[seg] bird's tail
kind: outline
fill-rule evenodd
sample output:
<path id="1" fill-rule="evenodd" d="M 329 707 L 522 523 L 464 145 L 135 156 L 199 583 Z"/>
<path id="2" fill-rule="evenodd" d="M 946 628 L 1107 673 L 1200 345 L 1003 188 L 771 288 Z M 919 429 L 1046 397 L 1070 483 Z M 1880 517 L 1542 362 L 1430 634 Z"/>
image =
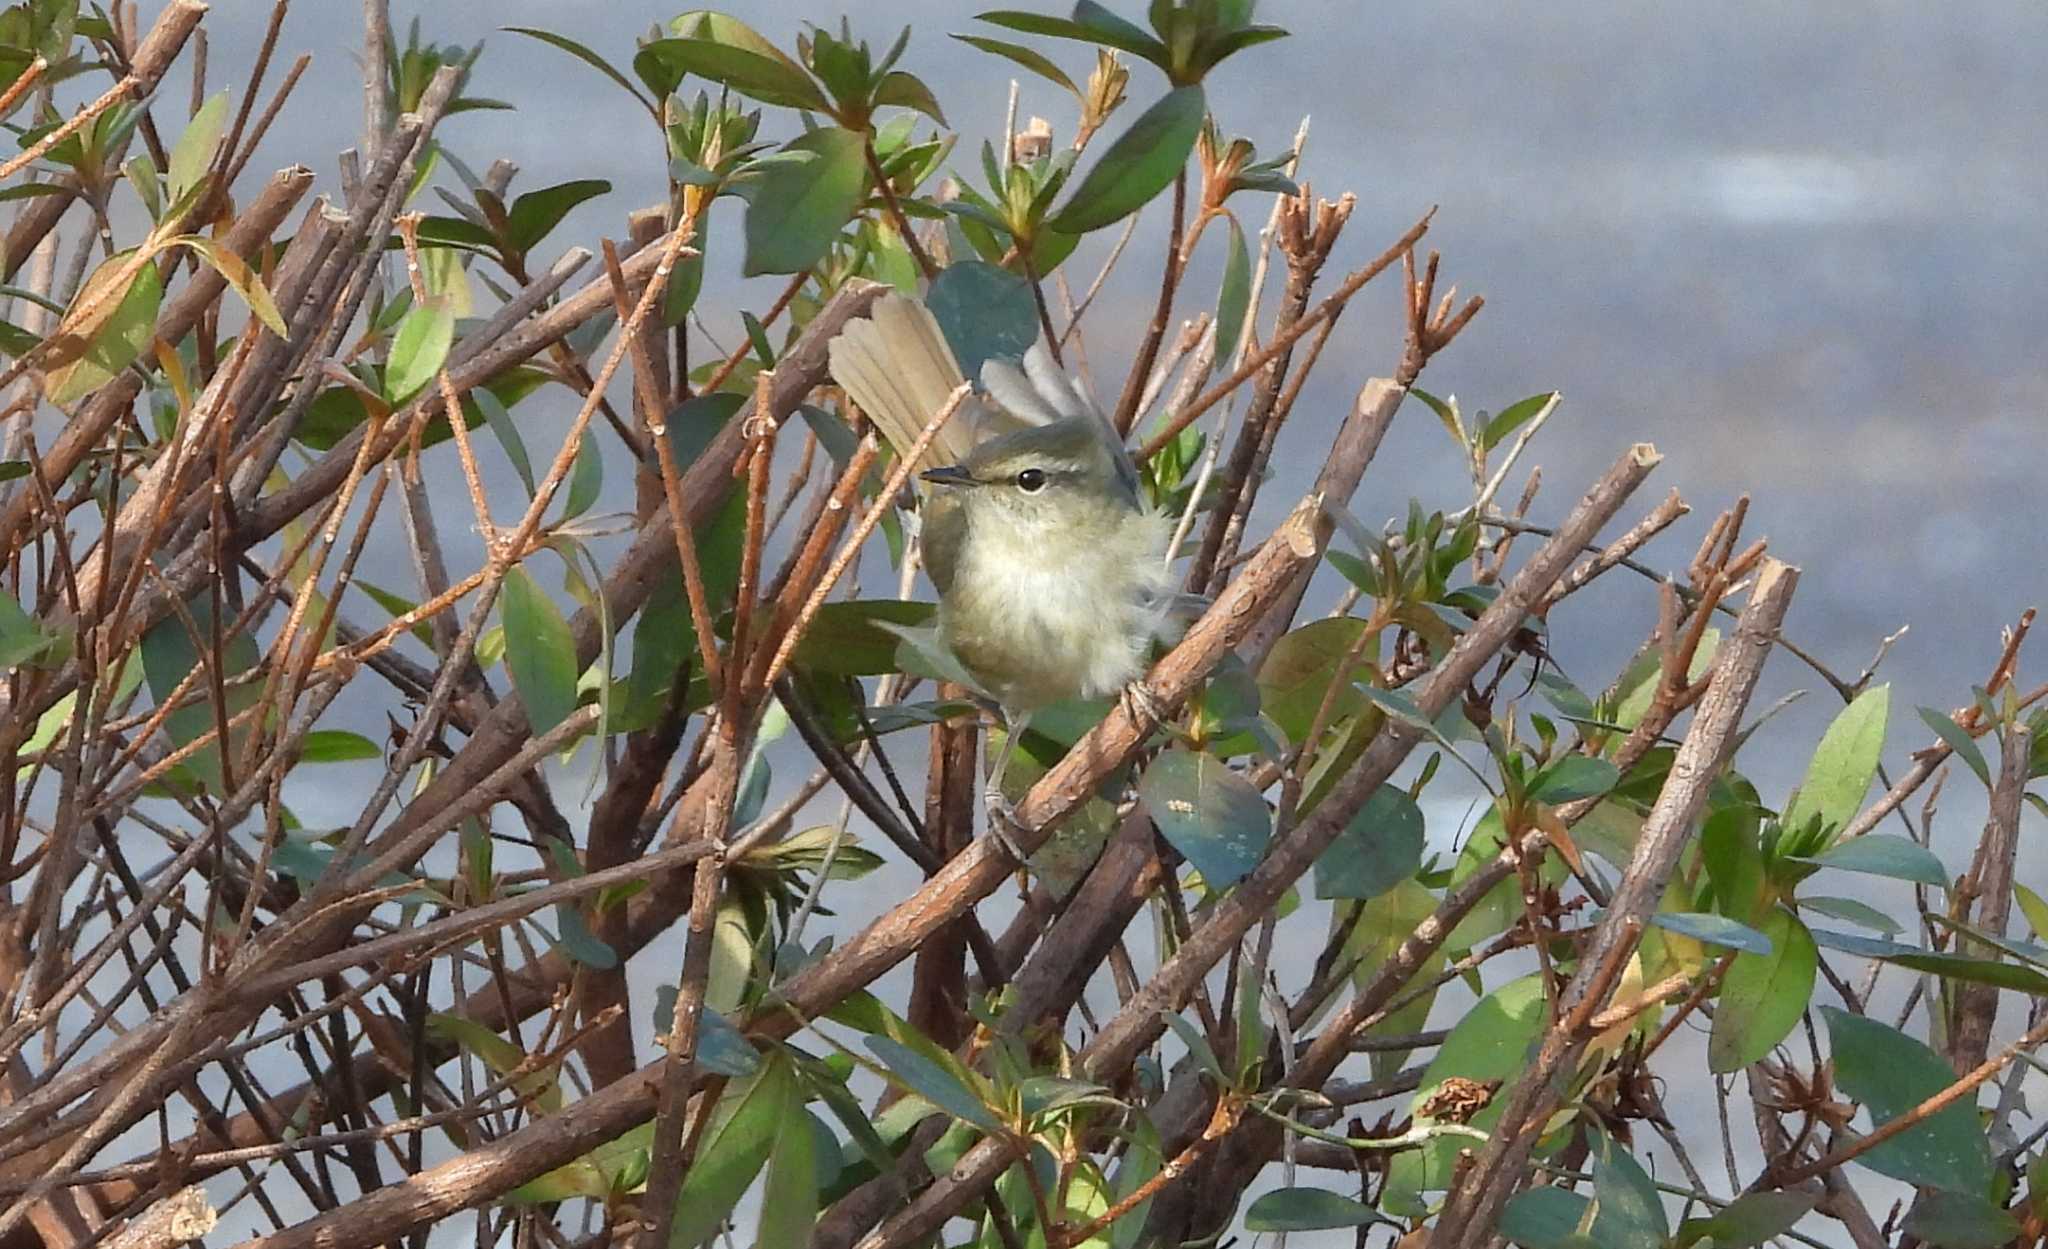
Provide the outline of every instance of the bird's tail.
<path id="1" fill-rule="evenodd" d="M 892 293 L 878 301 L 869 317 L 850 321 L 828 346 L 830 373 L 899 454 L 909 448 L 965 378 L 933 315 L 917 299 Z M 962 412 L 941 429 L 914 466 L 916 471 L 960 463 L 974 444 L 972 413 Z"/>

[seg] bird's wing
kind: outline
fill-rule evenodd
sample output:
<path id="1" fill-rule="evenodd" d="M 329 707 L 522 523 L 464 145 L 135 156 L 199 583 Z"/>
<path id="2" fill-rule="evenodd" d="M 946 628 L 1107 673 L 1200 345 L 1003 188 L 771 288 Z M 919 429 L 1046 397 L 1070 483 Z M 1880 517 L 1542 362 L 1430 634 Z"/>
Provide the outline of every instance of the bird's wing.
<path id="1" fill-rule="evenodd" d="M 910 447 L 965 378 L 935 319 L 919 300 L 900 294 L 891 294 L 878 301 L 869 317 L 851 320 L 828 346 L 830 372 L 898 453 Z M 961 462 L 976 442 L 974 413 L 961 412 L 941 429 L 916 464 L 916 471 Z"/>

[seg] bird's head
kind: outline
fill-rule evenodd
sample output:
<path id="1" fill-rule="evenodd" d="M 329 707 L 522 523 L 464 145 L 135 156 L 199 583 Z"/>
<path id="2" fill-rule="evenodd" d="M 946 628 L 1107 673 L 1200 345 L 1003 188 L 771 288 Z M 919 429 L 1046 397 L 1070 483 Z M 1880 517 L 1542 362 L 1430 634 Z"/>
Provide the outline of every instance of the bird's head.
<path id="1" fill-rule="evenodd" d="M 925 471 L 923 481 L 957 493 L 960 506 L 973 523 L 992 522 L 1053 538 L 1071 534 L 1078 542 L 1106 516 L 1133 511 L 1137 501 L 1118 472 L 1099 419 L 1091 415 L 1064 419 L 991 438 L 977 446 L 963 462 Z"/>

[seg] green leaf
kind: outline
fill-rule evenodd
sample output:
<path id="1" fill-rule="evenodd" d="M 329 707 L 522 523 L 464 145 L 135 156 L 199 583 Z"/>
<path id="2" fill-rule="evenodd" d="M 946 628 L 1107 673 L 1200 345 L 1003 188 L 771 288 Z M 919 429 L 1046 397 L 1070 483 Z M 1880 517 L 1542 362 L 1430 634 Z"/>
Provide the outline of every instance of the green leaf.
<path id="1" fill-rule="evenodd" d="M 1116 1108 L 1123 1105 L 1105 1086 L 1081 1080 L 1051 1075 L 1030 1076 L 1017 1085 L 1019 1104 L 1025 1117 L 1036 1120 L 1074 1106 L 1089 1105 Z"/>
<path id="2" fill-rule="evenodd" d="M 574 643 L 567 620 L 522 566 L 510 569 L 503 585 L 503 614 L 506 642 L 506 662 L 516 688 L 525 703 L 531 733 L 538 736 L 554 728 L 575 711 L 578 699 L 577 683 L 579 672 Z"/>
<path id="3" fill-rule="evenodd" d="M 644 80 L 646 61 L 655 60 L 671 74 L 696 74 L 762 103 L 819 112 L 829 111 L 830 105 L 816 84 L 799 65 L 733 18 L 704 14 L 706 36 L 664 39 L 643 44 L 633 61 Z M 671 28 L 688 31 L 691 14 L 677 20 Z M 736 29 L 752 38 L 736 42 L 731 38 Z"/>
<path id="4" fill-rule="evenodd" d="M 63 194 L 76 194 L 72 187 L 64 183 L 50 182 L 48 183 L 26 183 L 0 190 L 0 203 Z M 130 165 L 136 164 L 131 160 Z"/>
<path id="5" fill-rule="evenodd" d="M 1374 687 L 1363 687 L 1359 690 L 1364 697 L 1391 718 L 1428 733 L 1435 727 L 1417 702 L 1409 695 L 1401 691 Z"/>
<path id="6" fill-rule="evenodd" d="M 156 264 L 144 262 L 136 271 L 125 293 L 113 305 L 112 314 L 97 326 L 82 353 L 53 344 L 49 361 L 51 367 L 45 379 L 46 397 L 55 407 L 66 408 L 93 391 L 134 362 L 150 344 L 164 291 Z M 95 279 L 104 273 L 114 277 L 114 268 L 133 258 L 124 253 L 105 262 Z M 90 278 L 76 303 L 83 303 L 91 294 L 93 282 Z M 64 341 L 65 330 L 60 326 L 59 343 Z"/>
<path id="7" fill-rule="evenodd" d="M 770 1156 L 786 1120 L 800 1118 L 801 1100 L 790 1060 L 779 1053 L 764 1063 L 759 1074 L 731 1091 L 721 1100 L 702 1146 L 677 1195 L 669 1249 L 691 1249 L 713 1238 Z"/>
<path id="8" fill-rule="evenodd" d="M 1624 730 L 1633 730 L 1639 725 L 1653 703 L 1661 678 L 1661 661 L 1658 653 L 1653 650 L 1640 653 L 1617 682 L 1612 722 Z M 1718 630 L 1710 628 L 1703 632 L 1701 643 L 1696 649 L 1686 677 L 1689 682 L 1696 682 L 1704 677 L 1718 651 L 1720 635 Z"/>
<path id="9" fill-rule="evenodd" d="M 417 236 L 422 247 L 446 247 L 492 255 L 496 254 L 498 243 L 496 236 L 482 226 L 462 218 L 430 216 L 421 221 Z"/>
<path id="10" fill-rule="evenodd" d="M 841 127 L 821 127 L 790 142 L 785 151 L 809 153 L 814 159 L 769 165 L 753 188 L 745 222 L 746 253 L 743 271 L 746 276 L 805 271 L 818 261 L 862 203 L 866 178 L 863 138 Z"/>
<path id="11" fill-rule="evenodd" d="M 1074 20 L 1026 11 L 991 11 L 976 15 L 979 20 L 1019 32 L 1075 40 L 1125 51 L 1165 68 L 1168 49 L 1141 29 L 1100 9 L 1100 5 L 1086 5 L 1085 1 L 1076 7 Z"/>
<path id="12" fill-rule="evenodd" d="M 608 181 L 592 179 L 566 182 L 519 195 L 507 211 L 506 239 L 518 252 L 525 253 L 545 238 L 573 208 L 586 201 L 611 192 L 612 184 Z"/>
<path id="13" fill-rule="evenodd" d="M 1224 33 L 1213 43 L 1206 59 L 1210 66 L 1244 49 L 1287 37 L 1290 33 L 1282 28 L 1269 25 L 1248 25 Z"/>
<path id="14" fill-rule="evenodd" d="M 1489 420 L 1480 434 L 1481 450 L 1487 450 L 1496 446 L 1521 426 L 1534 418 L 1557 397 L 1557 392 L 1545 392 L 1514 403 Z"/>
<path id="15" fill-rule="evenodd" d="M 1874 1128 L 1908 1112 L 1955 1081 L 1955 1072 L 1945 1059 L 1922 1043 L 1874 1020 L 1822 1005 L 1819 1009 L 1828 1026 L 1838 1087 L 1868 1108 Z M 1974 1100 L 1965 1098 L 1937 1112 L 1911 1128 L 1861 1154 L 1855 1161 L 1889 1177 L 1948 1191 L 1971 1194 L 1984 1192 L 1991 1182 L 1992 1162 L 1990 1146 L 1979 1124 Z"/>
<path id="16" fill-rule="evenodd" d="M 413 308 L 401 319 L 392 342 L 384 376 L 384 398 L 395 407 L 404 403 L 432 382 L 445 362 L 452 344 L 455 317 L 445 301 L 435 300 Z"/>
<path id="17" fill-rule="evenodd" d="M 1659 912 L 1650 916 L 1650 924 L 1701 941 L 1756 955 L 1767 956 L 1773 953 L 1773 945 L 1770 939 L 1756 929 L 1721 915 L 1701 912 Z"/>
<path id="18" fill-rule="evenodd" d="M 1177 87 L 1139 116 L 1092 165 L 1061 209 L 1045 224 L 1063 233 L 1081 234 L 1110 225 L 1142 207 L 1181 174 L 1199 133 L 1207 105 L 1200 85 Z"/>
<path id="19" fill-rule="evenodd" d="M 485 387 L 474 387 L 468 394 L 482 412 L 485 420 L 521 480 L 530 501 L 536 492 L 537 485 L 529 453 L 506 405 Z"/>
<path id="20" fill-rule="evenodd" d="M 1384 893 L 1413 876 L 1419 867 L 1424 849 L 1424 815 L 1405 789 L 1384 784 L 1377 789 L 1314 864 L 1316 898 L 1370 899 Z"/>
<path id="21" fill-rule="evenodd" d="M 1782 813 L 1781 821 L 1786 830 L 1800 830 L 1817 814 L 1824 829 L 1838 829 L 1846 825 L 1860 807 L 1877 768 L 1884 738 L 1889 701 L 1889 685 L 1878 686 L 1864 692 L 1840 712 L 1824 735 L 1811 760 L 1803 782 Z"/>
<path id="22" fill-rule="evenodd" d="M 762 1246 L 799 1245 L 807 1243 L 819 1210 L 818 1142 L 809 1113 L 793 1113 L 783 1118 L 768 1159 L 755 1244 Z"/>
<path id="23" fill-rule="evenodd" d="M 983 363 L 992 358 L 1014 359 L 1021 356 L 1037 341 L 1040 331 L 1034 298 L 1027 279 L 982 261 L 956 261 L 938 274 L 924 299 L 967 379 L 980 379 Z"/>
<path id="24" fill-rule="evenodd" d="M 394 619 L 406 615 L 418 605 L 414 602 L 360 578 L 354 578 L 351 584 L 373 600 L 381 608 Z M 432 630 L 426 619 L 415 623 L 409 631 L 429 648 L 433 645 Z"/>
<path id="25" fill-rule="evenodd" d="M 218 149 L 227 118 L 228 92 L 223 90 L 208 99 L 191 119 L 169 156 L 168 198 L 174 205 L 205 175 Z"/>
<path id="26" fill-rule="evenodd" d="M 1453 1076 L 1481 1082 L 1512 1079 L 1525 1069 L 1530 1050 L 1546 1024 L 1546 1004 L 1541 978 L 1533 975 L 1510 981 L 1485 996 L 1460 1018 L 1427 1066 L 1410 1108 L 1421 1108 Z M 1461 1137 L 1436 1137 L 1418 1149 L 1394 1155 L 1381 1208 L 1390 1212 L 1406 1209 L 1420 1191 L 1448 1189 L 1460 1154 L 1472 1148 L 1472 1142 Z M 1498 1120 L 1506 1099 L 1497 1097 L 1474 1115 L 1467 1126 L 1486 1132 Z"/>
<path id="27" fill-rule="evenodd" d="M 428 1032 L 475 1054 L 496 1074 L 507 1075 L 517 1070 L 529 1056 L 514 1043 L 481 1023 L 452 1013 L 436 1012 L 428 1016 Z M 522 1094 L 533 1099 L 537 1108 L 546 1114 L 561 1110 L 563 1099 L 556 1064 L 547 1064 L 513 1078 L 512 1085 Z"/>
<path id="28" fill-rule="evenodd" d="M 239 294 L 255 316 L 264 326 L 281 339 L 288 338 L 288 328 L 272 295 L 261 279 L 240 256 L 211 240 L 196 236 L 181 238 L 180 243 L 198 253 Z"/>
<path id="29" fill-rule="evenodd" d="M 699 1014 L 697 1045 L 695 1062 L 705 1070 L 735 1078 L 751 1077 L 759 1068 L 762 1057 L 741 1031 L 720 1012 L 702 1007 Z M 672 1018 L 673 1002 L 671 998 L 670 1013 Z"/>
<path id="30" fill-rule="evenodd" d="M 1885 960 L 1900 966 L 1956 980 L 1985 984 L 2035 995 L 2048 995 L 2048 976 L 2030 967 L 1967 955 L 1930 951 L 1908 951 L 1889 954 Z"/>
<path id="31" fill-rule="evenodd" d="M 501 28 L 511 33 L 519 33 L 557 47 L 598 70 L 617 84 L 643 106 L 652 110 L 652 106 L 625 76 L 593 50 L 568 37 L 537 28 L 509 26 Z"/>
<path id="32" fill-rule="evenodd" d="M 1065 88 L 1079 100 L 1083 92 L 1057 65 L 1040 53 L 1025 46 L 984 36 L 953 34 L 953 38 L 984 51 L 1006 58 L 1032 72 Z"/>
<path id="33" fill-rule="evenodd" d="M 1866 903 L 1854 899 L 1828 896 L 1800 896 L 1798 906 L 1804 910 L 1812 910 L 1824 915 L 1890 935 L 1902 931 L 1902 926 L 1889 916 Z"/>
<path id="34" fill-rule="evenodd" d="M 1566 1189 L 1547 1185 L 1539 1185 L 1526 1190 L 1512 1198 L 1503 1209 L 1498 1228 L 1500 1233 L 1526 1249 L 1555 1249 L 1580 1236 L 1579 1230 L 1590 1202 L 1586 1196 Z"/>
<path id="35" fill-rule="evenodd" d="M 1818 948 L 1804 924 L 1784 908 L 1773 908 L 1760 920 L 1759 929 L 1772 946 L 1770 954 L 1737 953 L 1724 978 L 1711 1031 L 1708 1050 L 1710 1069 L 1718 1073 L 1733 1072 L 1766 1055 L 1791 1031 L 1807 1007 L 1818 966 Z"/>
<path id="36" fill-rule="evenodd" d="M 760 1069 L 762 1056 L 733 1023 L 717 1010 L 704 1006 L 699 1009 L 695 1062 L 712 1073 L 735 1078 L 751 1077 Z M 665 1033 L 673 1026 L 673 1015 L 677 991 L 673 983 L 657 988 L 652 1016 L 656 1034 Z"/>
<path id="37" fill-rule="evenodd" d="M 1947 714 L 1934 708 L 1922 706 L 1917 709 L 1920 718 L 1966 764 L 1987 788 L 1993 786 L 1988 761 L 1977 741 Z"/>
<path id="38" fill-rule="evenodd" d="M 170 614 L 144 634 L 141 646 L 143 671 L 153 698 L 161 704 L 201 662 L 201 645 L 211 648 L 213 602 L 204 590 L 187 601 L 187 609 L 200 640 L 196 642 L 183 616 Z M 231 679 L 255 667 L 260 658 L 255 641 L 246 632 L 226 641 L 220 664 L 226 702 L 226 720 L 255 705 L 263 694 L 258 682 L 235 682 Z M 216 728 L 220 721 L 209 693 L 211 684 L 203 671 L 187 693 L 198 692 L 199 699 L 170 713 L 163 723 L 174 745 L 183 746 Z M 211 786 L 221 781 L 220 742 L 216 738 L 187 761 L 188 774 Z M 231 746 L 247 741 L 248 725 L 230 731 Z"/>
<path id="39" fill-rule="evenodd" d="M 15 358 L 23 357 L 39 346 L 43 340 L 41 336 L 30 332 L 11 322 L 0 320 L 0 352 Z M 25 475 L 28 467 L 24 461 L 8 461 L 8 467 L 19 465 L 21 470 L 13 475 Z"/>
<path id="40" fill-rule="evenodd" d="M 2013 887 L 2015 898 L 2030 928 L 2037 940 L 2048 939 L 2048 899 L 2044 899 L 2033 890 L 2016 882 Z"/>
<path id="41" fill-rule="evenodd" d="M 1750 917 L 1756 914 L 1764 896 L 1766 874 L 1759 842 L 1759 815 L 1751 808 L 1731 806 L 1713 810 L 1703 824 L 1700 836 L 1701 858 L 1719 901 L 1716 909 L 1725 915 Z"/>
<path id="42" fill-rule="evenodd" d="M 1620 779 L 1619 769 L 1611 762 L 1603 758 L 1574 753 L 1565 755 L 1543 769 L 1531 782 L 1530 796 L 1538 801 L 1554 805 L 1603 794 L 1611 790 Z"/>
<path id="43" fill-rule="evenodd" d="M 1245 236 L 1235 217 L 1226 217 L 1229 244 L 1215 314 L 1215 363 L 1227 372 L 1249 311 L 1251 265 Z"/>
<path id="44" fill-rule="evenodd" d="M 1618 1249 L 1661 1244 L 1669 1234 L 1668 1221 L 1654 1184 L 1639 1162 L 1610 1138 L 1603 1135 L 1595 1138 L 1595 1159 L 1593 1165 L 1595 1199 L 1599 1207 L 1591 1232 L 1594 1241 Z"/>
<path id="45" fill-rule="evenodd" d="M 1137 1115 L 1130 1136 L 1130 1142 L 1112 1183 L 1110 1196 L 1113 1204 L 1134 1194 L 1157 1174 L 1162 1166 L 1161 1145 L 1156 1129 L 1144 1115 Z M 1107 1249 L 1136 1249 L 1145 1229 L 1152 1199 L 1148 1197 L 1111 1226 Z"/>
<path id="46" fill-rule="evenodd" d="M 602 488 L 603 472 L 601 453 L 597 442 L 587 427 L 582 437 L 577 455 L 573 463 L 567 494 L 560 519 L 566 521 L 580 516 L 596 503 Z"/>
<path id="47" fill-rule="evenodd" d="M 709 238 L 711 222 L 710 204 L 700 208 L 692 244 L 697 254 L 683 256 L 672 271 L 662 304 L 662 325 L 670 328 L 682 324 L 697 301 L 703 285 L 705 258 L 709 251 Z"/>
<path id="48" fill-rule="evenodd" d="M 376 744 L 360 734 L 343 730 L 313 730 L 306 735 L 300 757 L 302 763 L 332 763 L 382 758 L 382 752 Z"/>
<path id="49" fill-rule="evenodd" d="M 815 672 L 857 676 L 895 672 L 900 635 L 878 626 L 878 620 L 912 627 L 931 623 L 935 606 L 925 602 L 885 599 L 829 603 L 821 608 L 792 654 L 795 662 Z"/>
<path id="50" fill-rule="evenodd" d="M 1909 838 L 1893 834 L 1868 834 L 1836 845 L 1817 855 L 1805 857 L 1794 856 L 1797 861 L 1866 874 L 1883 876 L 1938 887 L 1946 887 L 1949 882 L 1948 872 L 1938 857 Z"/>
<path id="51" fill-rule="evenodd" d="M 1324 551 L 1324 558 L 1349 582 L 1367 594 L 1376 595 L 1379 589 L 1378 578 L 1373 565 L 1364 559 L 1333 547 Z"/>
<path id="52" fill-rule="evenodd" d="M 1320 618 L 1280 637 L 1258 673 L 1262 707 L 1293 743 L 1301 744 L 1327 691 L 1335 682 L 1337 669 L 1364 629 L 1366 623 L 1354 616 Z M 1362 710 L 1367 702 L 1352 683 L 1337 684 L 1332 707 L 1332 722 Z M 1369 643 L 1360 658 L 1369 663 L 1377 653 Z"/>
<path id="53" fill-rule="evenodd" d="M 621 1189 L 633 1187 L 644 1175 L 652 1144 L 653 1125 L 650 1121 L 635 1128 L 561 1167 L 546 1173 L 510 1191 L 507 1200 L 522 1204 L 552 1203 L 578 1197 L 601 1200 Z"/>
<path id="54" fill-rule="evenodd" d="M 1814 1196 L 1801 1192 L 1759 1191 L 1744 1194 L 1709 1218 L 1687 1220 L 1680 1232 L 1681 1243 L 1710 1238 L 1715 1249 L 1753 1249 L 1791 1229 L 1815 1204 Z"/>
<path id="55" fill-rule="evenodd" d="M 742 310 L 740 314 L 743 326 L 757 361 L 763 370 L 772 370 L 775 364 L 775 353 L 767 335 L 766 329 L 759 319 L 750 312 Z"/>
<path id="56" fill-rule="evenodd" d="M 1177 1013 L 1169 1011 L 1161 1014 L 1162 1020 L 1181 1041 L 1196 1064 L 1220 1085 L 1228 1084 L 1228 1078 L 1221 1062 L 1200 1027 Z"/>
<path id="57" fill-rule="evenodd" d="M 1364 987 L 1394 957 L 1405 940 L 1435 911 L 1439 899 L 1412 877 L 1392 889 L 1356 907 L 1332 907 L 1331 924 L 1345 923 L 1350 928 L 1342 949 L 1343 957 L 1352 963 L 1351 979 L 1355 987 Z M 1405 1036 L 1425 1027 L 1436 997 L 1435 976 L 1445 966 L 1446 955 L 1440 949 L 1428 955 L 1412 979 L 1421 988 L 1412 999 L 1366 1030 L 1368 1036 Z M 1405 1067 L 1408 1051 L 1381 1048 L 1368 1055 L 1373 1078 L 1382 1080 Z"/>
<path id="58" fill-rule="evenodd" d="M 1372 1206 L 1332 1191 L 1303 1187 L 1270 1190 L 1253 1201 L 1244 1215 L 1244 1228 L 1250 1232 L 1283 1232 L 1358 1227 L 1386 1220 Z"/>
<path id="59" fill-rule="evenodd" d="M 1249 874 L 1263 855 L 1271 835 L 1271 813 L 1264 799 L 1248 780 L 1211 755 L 1175 748 L 1162 753 L 1144 773 L 1137 791 L 1164 838 L 1200 872 L 1209 889 L 1220 890 Z"/>
<path id="60" fill-rule="evenodd" d="M 843 469 L 858 450 L 859 439 L 842 419 L 812 404 L 800 404 L 797 411 L 817 441 L 836 465 Z"/>
<path id="61" fill-rule="evenodd" d="M 598 938 L 590 929 L 578 904 L 570 902 L 559 904 L 555 908 L 559 933 L 551 942 L 563 955 L 574 962 L 600 970 L 608 970 L 619 966 L 619 956 L 610 945 Z"/>
<path id="62" fill-rule="evenodd" d="M 632 649 L 633 667 L 626 684 L 625 705 L 617 719 L 622 726 L 642 727 L 652 723 L 678 674 L 697 652 L 694 626 L 678 570 L 672 565 L 656 582 L 652 593 L 635 620 Z M 715 620 L 730 599 L 737 581 L 741 543 L 745 527 L 745 491 L 732 491 L 710 524 L 697 534 L 707 600 Z M 740 407 L 739 395 L 714 395 L 682 405 L 670 418 L 670 437 L 679 439 L 699 432 L 699 422 L 714 429 Z M 679 422 L 676 414 L 693 409 L 696 420 Z M 694 672 L 695 679 L 701 683 L 702 672 Z"/>
<path id="63" fill-rule="evenodd" d="M 45 652 L 60 640 L 56 635 L 45 632 L 39 624 L 23 610 L 16 599 L 4 589 L 0 589 L 0 673 L 30 661 Z"/>
<path id="64" fill-rule="evenodd" d="M 909 1089 L 944 1113 L 986 1131 L 995 1131 L 999 1126 L 993 1114 L 956 1074 L 924 1054 L 889 1036 L 868 1036 L 867 1045 L 885 1067 Z"/>
<path id="65" fill-rule="evenodd" d="M 898 70 L 886 73 L 876 85 L 872 103 L 877 106 L 894 106 L 912 109 L 929 117 L 941 125 L 948 124 L 940 106 L 930 89 L 922 80 L 911 74 Z"/>
<path id="66" fill-rule="evenodd" d="M 1949 1192 L 1936 1190 L 1924 1194 L 1913 1203 L 1903 1226 L 1907 1233 L 1943 1249 L 1993 1249 L 2013 1242 L 2021 1235 L 2021 1224 L 2007 1210 L 1974 1193 Z"/>
<path id="67" fill-rule="evenodd" d="M 978 682 L 939 636 L 936 626 L 899 626 L 885 620 L 875 620 L 875 626 L 896 634 L 901 639 L 895 661 L 900 671 L 934 680 L 955 683 L 966 689 L 981 692 Z"/>

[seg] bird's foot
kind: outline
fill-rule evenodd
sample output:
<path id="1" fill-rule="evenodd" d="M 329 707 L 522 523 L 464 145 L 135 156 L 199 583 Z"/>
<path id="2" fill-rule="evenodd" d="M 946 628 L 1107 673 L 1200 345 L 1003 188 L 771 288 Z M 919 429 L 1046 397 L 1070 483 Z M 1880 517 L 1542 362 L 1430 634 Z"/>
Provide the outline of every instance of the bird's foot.
<path id="1" fill-rule="evenodd" d="M 1167 717 L 1167 708 L 1141 677 L 1124 685 L 1118 693 L 1118 702 L 1127 717 L 1137 724 L 1148 729 L 1164 724 Z"/>
<path id="2" fill-rule="evenodd" d="M 1020 866 L 1028 861 L 1028 856 L 1015 839 L 1014 834 L 1019 827 L 1016 805 L 992 782 L 984 791 L 983 796 L 988 816 L 987 826 L 989 836 Z"/>

